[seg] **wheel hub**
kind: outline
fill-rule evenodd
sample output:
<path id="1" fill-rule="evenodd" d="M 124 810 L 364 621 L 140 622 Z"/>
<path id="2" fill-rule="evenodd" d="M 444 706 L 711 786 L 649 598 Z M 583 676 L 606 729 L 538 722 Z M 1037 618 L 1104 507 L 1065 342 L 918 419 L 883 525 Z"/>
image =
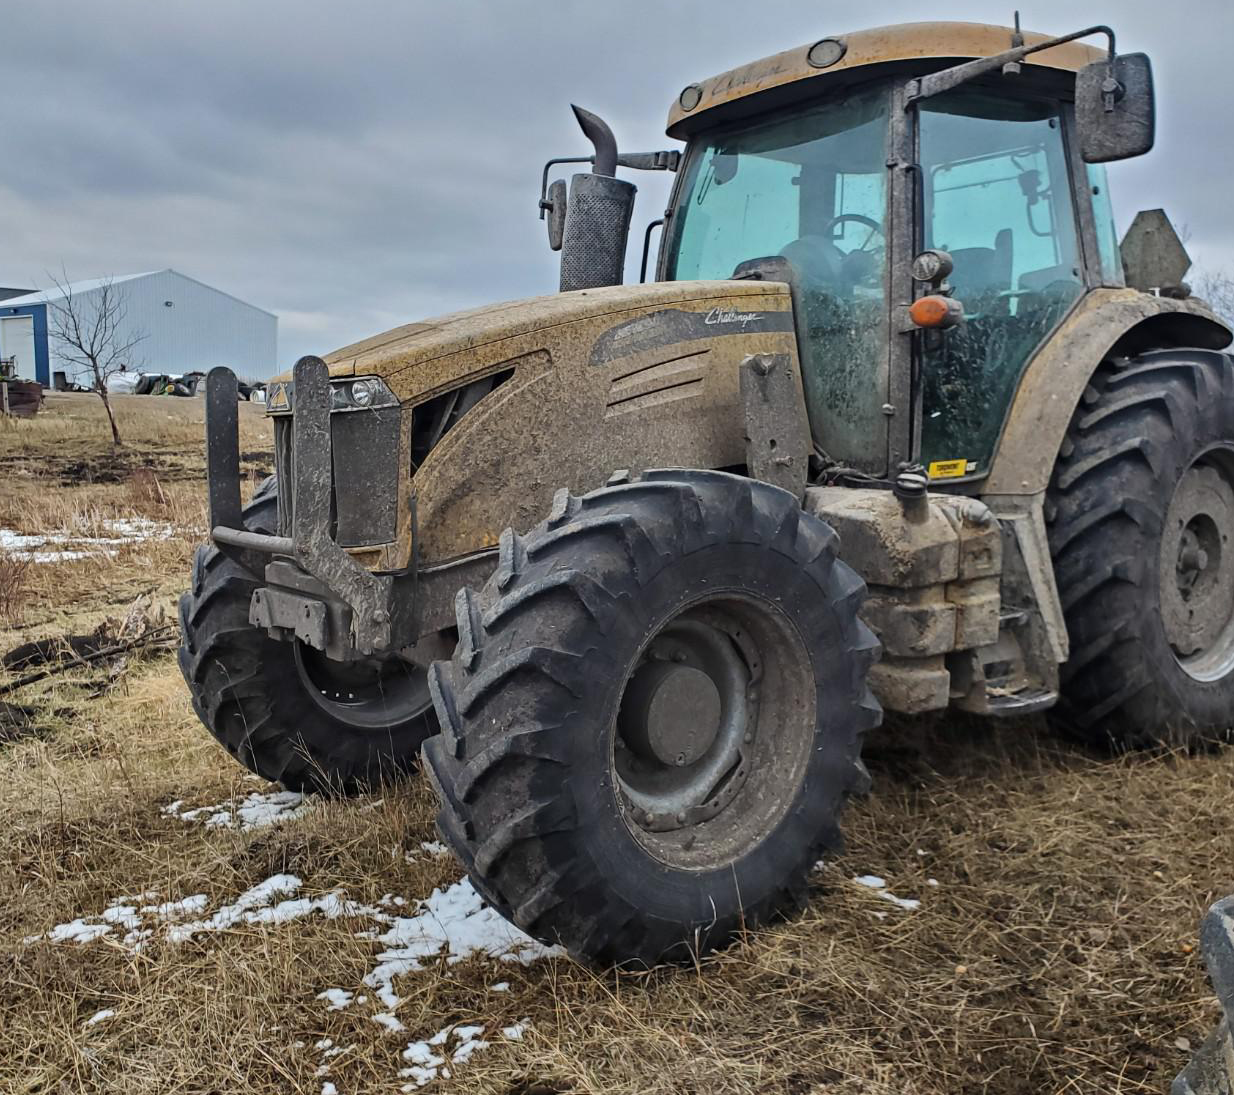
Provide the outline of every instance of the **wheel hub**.
<path id="1" fill-rule="evenodd" d="M 381 733 L 427 711 L 431 706 L 425 670 L 399 659 L 365 659 L 349 662 L 338 662 L 297 640 L 294 644 L 294 657 L 300 684 L 319 709 L 355 730 Z"/>
<path id="2" fill-rule="evenodd" d="M 686 665 L 656 661 L 644 664 L 634 675 L 628 687 L 621 710 L 621 731 L 628 746 L 645 758 L 680 767 L 691 765 L 701 759 L 714 743 L 720 724 L 722 709 L 720 693 L 711 677 L 702 670 Z"/>
<path id="3" fill-rule="evenodd" d="M 1160 576 L 1162 618 L 1166 636 L 1181 667 L 1197 680 L 1215 680 L 1234 668 L 1234 555 L 1229 542 L 1234 530 L 1234 457 L 1223 450 L 1203 455 L 1182 475 L 1171 501 L 1162 538 Z"/>
<path id="4" fill-rule="evenodd" d="M 714 816 L 738 793 L 748 773 L 742 751 L 753 739 L 748 731 L 757 708 L 750 670 L 722 616 L 704 613 L 675 619 L 658 634 L 629 678 L 618 712 L 614 762 L 621 791 L 639 828 L 657 832 L 679 829 Z"/>

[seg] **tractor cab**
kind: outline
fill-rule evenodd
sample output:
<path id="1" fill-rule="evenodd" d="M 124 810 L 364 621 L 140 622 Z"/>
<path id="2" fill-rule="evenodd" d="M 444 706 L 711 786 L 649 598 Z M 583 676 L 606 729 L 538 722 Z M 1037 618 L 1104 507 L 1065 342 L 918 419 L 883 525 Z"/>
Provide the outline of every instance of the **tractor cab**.
<path id="1" fill-rule="evenodd" d="M 1145 151 L 1151 146 L 1152 100 L 1146 57 L 1118 58 L 1112 51 L 1079 44 L 1078 37 L 1109 32 L 1100 27 L 1056 41 L 1010 29 L 961 24 L 919 24 L 824 39 L 806 49 L 754 64 L 684 90 L 670 116 L 669 133 L 689 141 L 666 220 L 659 275 L 664 281 L 730 277 L 752 259 L 780 258 L 794 287 L 807 412 L 827 462 L 881 476 L 907 460 L 922 461 L 934 479 L 974 479 L 987 473 L 1006 410 L 1028 358 L 1088 288 L 1124 285 L 1104 170 L 1099 162 Z M 947 331 L 922 329 L 909 308 L 917 297 L 942 293 L 952 303 L 931 314 Z M 1080 95 L 1110 99 L 1077 107 L 1077 73 Z M 913 270 L 916 256 L 942 252 Z M 1022 61 L 1001 55 L 1025 50 Z"/>
<path id="2" fill-rule="evenodd" d="M 687 142 L 665 219 L 657 275 L 660 282 L 755 277 L 791 284 L 807 411 L 817 449 L 828 466 L 880 477 L 919 460 L 934 479 L 959 484 L 986 476 L 1017 383 L 1031 355 L 1089 289 L 1125 284 L 1102 162 L 1147 152 L 1153 136 L 1152 84 L 1147 57 L 1116 55 L 1110 29 L 1099 26 L 1054 39 L 1021 31 L 1013 28 L 954 23 L 911 24 L 827 38 L 685 87 L 670 112 L 668 134 Z M 577 270 L 604 267 L 605 241 L 576 229 L 590 261 L 563 255 L 563 289 L 604 283 L 577 280 Z M 617 157 L 615 147 L 608 159 L 631 166 L 666 166 L 671 153 Z M 630 183 L 577 175 L 603 187 L 615 205 L 634 192 Z M 543 203 L 564 218 L 564 183 L 556 200 Z M 1078 39 L 1105 35 L 1104 49 Z"/>

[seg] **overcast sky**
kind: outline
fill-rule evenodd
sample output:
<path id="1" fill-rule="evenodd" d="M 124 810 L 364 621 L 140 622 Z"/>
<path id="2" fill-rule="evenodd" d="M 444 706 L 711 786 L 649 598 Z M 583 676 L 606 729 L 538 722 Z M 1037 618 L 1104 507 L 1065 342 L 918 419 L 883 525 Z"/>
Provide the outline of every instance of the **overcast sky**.
<path id="1" fill-rule="evenodd" d="M 921 19 L 923 6 L 903 0 L 867 0 L 860 5 L 798 0 L 584 3 L 567 0 L 349 0 L 345 4 L 257 0 L 61 2 L 5 4 L 0 29 L 6 43 L 0 101 L 0 285 L 42 287 L 62 267 L 75 279 L 172 267 L 280 315 L 280 367 L 407 321 L 451 310 L 556 290 L 556 267 L 535 208 L 544 159 L 589 151 L 567 107 L 572 100 L 606 117 L 628 150 L 676 147 L 662 133 L 669 104 L 684 85 L 764 55 L 864 26 Z M 1234 95 L 1234 4 L 1227 0 L 1041 1 L 1023 7 L 1025 28 L 1061 34 L 1098 21 L 1114 25 L 1121 51 L 1147 50 L 1153 58 L 1158 95 L 1158 144 L 1146 158 L 1110 166 L 1120 232 L 1138 209 L 1161 206 L 1189 232 L 1197 266 L 1234 268 L 1234 129 L 1228 118 Z M 927 6 L 933 17 L 1010 23 L 1012 13 L 988 2 L 938 2 Z M 640 174 L 633 241 L 664 207 L 664 178 Z"/>

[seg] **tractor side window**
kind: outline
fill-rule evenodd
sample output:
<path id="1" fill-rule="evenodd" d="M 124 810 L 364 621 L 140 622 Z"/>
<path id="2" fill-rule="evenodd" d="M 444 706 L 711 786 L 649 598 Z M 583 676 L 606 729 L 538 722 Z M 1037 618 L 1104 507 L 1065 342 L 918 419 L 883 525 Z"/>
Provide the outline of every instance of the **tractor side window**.
<path id="1" fill-rule="evenodd" d="M 927 465 L 941 461 L 950 474 L 979 474 L 985 471 L 1023 367 L 1038 344 L 1053 330 L 1083 290 L 1076 224 L 1057 104 L 1011 100 L 967 88 L 923 102 L 920 115 L 920 154 L 924 197 L 923 236 L 925 246 L 947 250 L 955 260 L 951 283 L 964 311 L 964 323 L 942 334 L 923 334 L 921 456 Z"/>
<path id="2" fill-rule="evenodd" d="M 881 89 L 856 92 L 764 122 L 735 124 L 703 137 L 688 155 L 686 172 L 667 228 L 666 276 L 668 280 L 727 279 L 743 261 L 774 256 L 786 258 L 794 269 L 798 289 L 797 326 L 806 401 L 813 432 L 835 461 L 876 473 L 884 469 L 886 418 L 880 410 L 887 397 L 887 318 L 885 265 L 887 93 Z"/>
<path id="3" fill-rule="evenodd" d="M 1097 237 L 1103 285 L 1113 287 L 1122 287 L 1125 283 L 1120 251 L 1109 192 L 1105 164 L 1087 164 L 1086 168 Z"/>

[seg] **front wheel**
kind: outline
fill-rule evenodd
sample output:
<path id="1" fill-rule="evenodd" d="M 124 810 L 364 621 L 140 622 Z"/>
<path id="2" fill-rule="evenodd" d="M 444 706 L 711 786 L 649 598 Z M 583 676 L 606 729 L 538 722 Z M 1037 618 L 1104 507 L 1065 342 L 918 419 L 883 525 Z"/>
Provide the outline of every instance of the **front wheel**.
<path id="1" fill-rule="evenodd" d="M 846 796 L 867 783 L 860 759 L 861 736 L 881 715 L 865 681 L 878 644 L 856 615 L 865 586 L 836 556 L 836 535 L 783 490 L 725 473 L 662 470 L 576 498 L 560 490 L 548 520 L 525 538 L 508 531 L 502 538 L 500 565 L 482 592 L 460 591 L 457 603 L 460 640 L 451 663 L 436 663 L 429 675 L 442 732 L 423 749 L 442 803 L 438 824 L 482 895 L 526 931 L 590 961 L 652 963 L 701 953 L 802 904 L 810 870 L 824 850 L 838 843 L 838 816 Z"/>
<path id="2" fill-rule="evenodd" d="M 335 662 L 299 641 L 275 640 L 249 623 L 249 603 L 260 582 L 249 572 L 213 547 L 199 547 L 194 559 L 191 590 L 180 598 L 181 646 L 178 659 L 198 718 L 233 757 L 257 774 L 294 790 L 352 793 L 373 788 L 385 778 L 397 776 L 417 762 L 422 741 L 436 729 L 424 670 L 399 659 Z M 272 535 L 277 529 L 277 487 L 273 477 L 260 487 L 244 514 L 245 527 Z"/>

